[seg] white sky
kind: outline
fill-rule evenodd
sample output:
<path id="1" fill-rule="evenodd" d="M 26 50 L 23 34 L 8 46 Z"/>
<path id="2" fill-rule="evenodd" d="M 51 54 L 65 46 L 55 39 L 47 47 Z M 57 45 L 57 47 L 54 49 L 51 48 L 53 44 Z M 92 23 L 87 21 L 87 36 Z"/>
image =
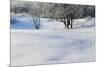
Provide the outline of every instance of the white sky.
<path id="1" fill-rule="evenodd" d="M 44 2 L 50 2 L 61 3 L 65 3 L 74 4 L 78 4 L 91 5 L 95 5 L 95 0 L 23 0 L 24 1 L 31 1 Z M 22 1 L 22 0 L 21 0 L 21 1 Z"/>

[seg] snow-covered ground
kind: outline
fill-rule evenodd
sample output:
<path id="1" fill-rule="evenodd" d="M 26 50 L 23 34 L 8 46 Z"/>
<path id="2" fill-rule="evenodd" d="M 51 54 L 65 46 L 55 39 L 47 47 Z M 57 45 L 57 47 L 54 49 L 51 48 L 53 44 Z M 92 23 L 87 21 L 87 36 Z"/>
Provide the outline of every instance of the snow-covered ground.
<path id="1" fill-rule="evenodd" d="M 42 17 L 41 22 L 41 26 L 39 30 L 31 29 L 33 28 L 27 29 L 26 28 L 28 26 L 27 24 L 25 28 L 25 29 L 20 29 L 16 27 L 16 29 L 13 24 L 11 24 L 11 64 L 12 66 L 25 65 L 31 65 L 44 64 L 61 63 L 78 62 L 96 61 L 95 60 L 95 19 L 93 18 L 78 19 L 74 20 L 74 28 L 72 29 L 68 29 L 64 28 L 64 27 L 63 23 L 56 21 L 48 21 L 48 19 L 43 19 Z M 25 21 L 26 23 L 26 20 L 22 20 Z"/>

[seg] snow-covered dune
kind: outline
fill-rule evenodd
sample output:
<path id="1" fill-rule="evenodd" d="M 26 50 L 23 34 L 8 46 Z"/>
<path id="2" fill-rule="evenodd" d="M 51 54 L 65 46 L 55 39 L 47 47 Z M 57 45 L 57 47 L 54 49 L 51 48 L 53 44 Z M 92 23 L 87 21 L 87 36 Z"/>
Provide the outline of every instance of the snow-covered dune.
<path id="1" fill-rule="evenodd" d="M 95 29 L 94 25 L 90 27 L 87 27 L 91 25 L 92 25 L 92 21 L 94 24 L 95 20 L 96 19 L 92 18 L 87 21 L 87 20 L 75 20 L 73 21 L 78 21 L 74 24 L 79 25 L 80 25 L 80 27 L 75 28 L 71 29 L 65 29 L 63 23 L 55 21 L 50 21 L 46 19 L 41 19 L 41 28 L 38 30 L 32 29 L 28 30 L 24 29 L 23 30 L 19 29 L 16 29 L 12 28 L 11 31 L 11 64 L 12 66 L 25 65 L 31 65 L 44 64 L 59 63 L 63 63 L 76 62 L 95 61 Z M 81 25 L 77 22 L 87 22 L 89 24 L 85 24 L 88 26 L 84 26 L 82 28 Z"/>

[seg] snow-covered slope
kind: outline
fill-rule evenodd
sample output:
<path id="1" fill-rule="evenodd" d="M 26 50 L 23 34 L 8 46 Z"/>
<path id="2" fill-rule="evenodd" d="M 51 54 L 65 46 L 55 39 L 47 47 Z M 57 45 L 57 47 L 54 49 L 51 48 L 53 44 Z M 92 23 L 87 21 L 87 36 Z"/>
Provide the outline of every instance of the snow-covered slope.
<path id="1" fill-rule="evenodd" d="M 31 17 L 30 17 L 16 16 L 12 18 L 11 19 L 11 29 L 36 29 L 35 26 L 34 22 L 33 22 Z M 64 25 L 63 22 L 55 21 L 57 20 L 51 21 L 49 19 L 41 18 L 40 21 L 40 30 L 50 30 L 48 31 L 52 30 L 50 31 L 54 30 L 64 30 L 63 27 L 64 29 Z M 95 25 L 95 18 L 85 18 L 83 19 L 77 19 L 73 20 L 73 27 L 74 29 L 79 28 L 77 29 L 84 28 L 88 28 L 86 27 L 90 28 L 88 27 L 94 27 Z"/>
<path id="2" fill-rule="evenodd" d="M 41 22 L 41 28 L 38 30 L 32 29 L 28 30 L 24 29 L 23 30 L 19 29 L 11 29 L 11 64 L 12 66 L 23 65 L 32 65 L 43 64 L 60 63 L 78 62 L 93 61 L 95 61 L 95 28 L 94 26 L 96 25 L 92 25 L 93 22 L 93 24 L 95 23 L 95 19 L 93 18 L 88 19 L 88 22 L 86 19 L 74 20 L 75 21 L 74 25 L 75 24 L 73 29 L 68 29 L 64 28 L 64 27 L 63 23 L 55 21 L 48 21 L 47 19 L 43 19 L 42 17 Z M 78 22 L 82 22 L 83 24 L 87 23 L 85 24 L 87 25 L 83 26 Z"/>
<path id="3" fill-rule="evenodd" d="M 27 17 L 19 16 L 15 16 L 11 18 L 11 23 L 10 21 L 11 25 L 11 29 L 35 29 L 35 27 L 34 22 L 33 22 L 31 17 Z"/>

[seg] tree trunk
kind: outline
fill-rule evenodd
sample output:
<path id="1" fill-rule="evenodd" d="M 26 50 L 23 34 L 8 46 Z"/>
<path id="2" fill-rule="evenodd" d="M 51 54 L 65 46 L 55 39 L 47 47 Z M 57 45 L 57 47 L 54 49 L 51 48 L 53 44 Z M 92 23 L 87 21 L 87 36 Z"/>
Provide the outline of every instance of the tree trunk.
<path id="1" fill-rule="evenodd" d="M 71 17 L 70 21 L 71 19 L 71 28 L 73 28 L 73 15 L 71 13 L 70 17 L 71 15 L 70 19 Z"/>
<path id="2" fill-rule="evenodd" d="M 65 18 L 64 19 L 63 24 L 64 22 L 65 28 L 67 26 Z"/>
<path id="3" fill-rule="evenodd" d="M 71 17 L 71 28 L 73 28 L 73 22 Z"/>

